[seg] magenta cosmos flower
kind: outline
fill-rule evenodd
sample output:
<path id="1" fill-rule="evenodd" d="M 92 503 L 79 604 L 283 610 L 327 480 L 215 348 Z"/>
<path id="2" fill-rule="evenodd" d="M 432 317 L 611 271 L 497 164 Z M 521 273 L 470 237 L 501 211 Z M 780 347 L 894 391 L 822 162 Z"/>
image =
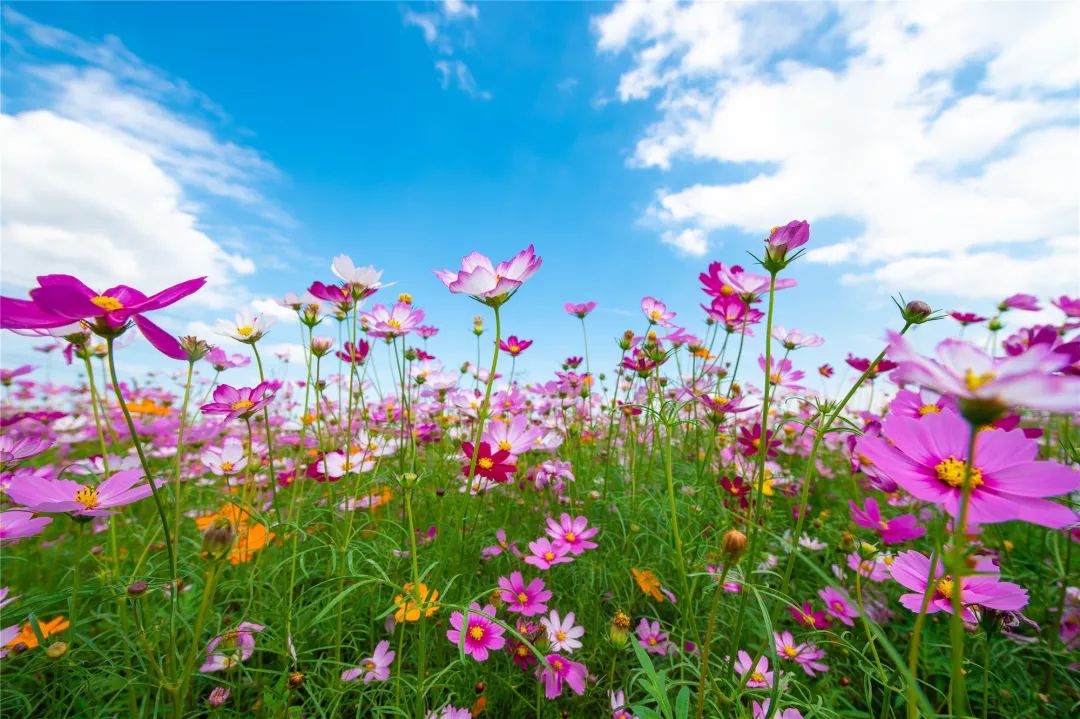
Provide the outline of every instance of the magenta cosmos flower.
<path id="1" fill-rule="evenodd" d="M 205 277 L 188 280 L 149 296 L 123 284 L 98 293 L 73 276 L 57 274 L 36 277 L 40 286 L 30 291 L 30 301 L 0 296 L 0 329 L 50 329 L 62 327 L 77 321 L 87 321 L 98 334 L 115 336 L 121 332 L 129 320 L 133 321 L 145 337 L 156 349 L 174 359 L 187 359 L 187 355 L 180 347 L 177 339 L 142 315 L 171 305 L 200 289 L 207 282 Z"/>
<path id="2" fill-rule="evenodd" d="M 500 597 L 507 605 L 508 611 L 522 614 L 527 617 L 545 613 L 548 609 L 546 602 L 552 597 L 552 592 L 546 589 L 543 579 L 537 578 L 526 584 L 520 572 L 514 572 L 508 577 L 500 577 L 497 582 L 500 588 Z"/>
<path id="3" fill-rule="evenodd" d="M 998 306 L 999 311 L 1003 312 L 1012 309 L 1027 311 L 1039 311 L 1041 308 L 1036 297 L 1033 295 L 1021 293 L 1017 293 L 1005 298 Z"/>
<path id="4" fill-rule="evenodd" d="M 826 611 L 828 614 L 848 626 L 854 626 L 853 620 L 858 617 L 858 613 L 851 603 L 850 599 L 845 593 L 832 587 L 827 587 L 819 590 L 818 594 L 825 605 Z"/>
<path id="5" fill-rule="evenodd" d="M 111 509 L 136 502 L 151 495 L 152 489 L 149 483 L 138 484 L 144 477 L 143 469 L 139 468 L 119 471 L 96 486 L 82 485 L 72 480 L 60 479 L 53 480 L 24 475 L 14 478 L 6 491 L 15 503 L 33 512 L 52 513 L 71 513 L 78 516 L 106 516 L 112 514 Z"/>
<path id="6" fill-rule="evenodd" d="M 825 657 L 825 652 L 810 642 L 798 643 L 789 631 L 774 632 L 774 642 L 779 660 L 792 661 L 798 663 L 808 676 L 815 677 L 817 672 L 824 672 L 828 670 L 828 666 L 818 661 Z"/>
<path id="7" fill-rule="evenodd" d="M 546 533 L 556 544 L 561 543 L 565 545 L 574 556 L 579 555 L 590 549 L 597 548 L 597 544 L 588 540 L 592 538 L 599 532 L 598 528 L 588 528 L 588 518 L 583 516 L 573 517 L 566 513 L 562 513 L 558 522 L 552 517 L 547 518 L 547 524 Z"/>
<path id="8" fill-rule="evenodd" d="M 677 314 L 673 311 L 669 311 L 666 304 L 650 296 L 645 296 L 641 302 L 641 310 L 644 315 L 650 324 L 655 324 L 667 328 L 674 328 L 675 326 L 671 321 Z"/>
<path id="9" fill-rule="evenodd" d="M 389 308 L 381 304 L 374 305 L 370 311 L 361 315 L 361 319 L 369 329 L 371 336 L 390 339 L 406 335 L 422 323 L 425 315 L 424 311 L 414 307 L 409 303 L 399 301 Z"/>
<path id="10" fill-rule="evenodd" d="M 214 402 L 203 405 L 200 410 L 205 414 L 216 415 L 225 415 L 223 422 L 230 422 L 238 418 L 248 418 L 271 403 L 275 396 L 269 382 L 263 382 L 252 388 L 243 387 L 237 388 L 223 384 L 215 388 L 213 396 Z"/>
<path id="11" fill-rule="evenodd" d="M 810 224 L 805 221 L 792 221 L 781 227 L 774 227 L 765 241 L 767 260 L 782 266 L 791 261 L 794 257 L 788 258 L 787 253 L 804 245 L 809 241 L 810 233 Z"/>
<path id="12" fill-rule="evenodd" d="M 434 273 L 452 293 L 468 295 L 485 304 L 497 307 L 510 298 L 542 265 L 542 258 L 535 254 L 534 247 L 531 245 L 509 260 L 494 266 L 489 258 L 477 252 L 472 253 L 462 259 L 461 268 L 458 272 L 447 270 L 439 270 Z"/>
<path id="13" fill-rule="evenodd" d="M 584 303 L 565 303 L 564 308 L 567 313 L 577 317 L 583 319 L 596 308 L 596 302 L 592 301 L 589 301 Z"/>
<path id="14" fill-rule="evenodd" d="M 953 312 L 949 312 L 949 316 L 956 320 L 964 327 L 973 324 L 977 324 L 986 321 L 988 318 L 971 312 L 951 311 Z"/>
<path id="15" fill-rule="evenodd" d="M 923 536 L 927 529 L 917 526 L 917 518 L 912 515 L 903 515 L 890 520 L 883 520 L 877 502 L 872 498 L 867 498 L 864 503 L 864 507 L 860 508 L 855 502 L 849 501 L 853 520 L 860 526 L 871 529 L 878 533 L 886 544 L 895 544 Z"/>
<path id="16" fill-rule="evenodd" d="M 242 663 L 251 657 L 255 648 L 255 633 L 263 631 L 266 627 L 249 622 L 241 622 L 236 629 L 216 637 L 207 646 L 207 658 L 198 671 L 208 673 L 229 669 Z"/>
<path id="17" fill-rule="evenodd" d="M 474 601 L 470 606 L 464 618 L 461 612 L 454 612 L 450 618 L 451 630 L 447 630 L 447 638 L 453 643 L 462 647 L 463 651 L 478 662 L 486 661 L 489 655 L 489 651 L 502 649 L 506 642 L 503 627 L 492 621 L 496 613 L 494 607 L 490 605 L 482 607 Z"/>
<path id="18" fill-rule="evenodd" d="M 368 684 L 374 681 L 386 681 L 390 675 L 390 668 L 397 654 L 390 649 L 390 643 L 384 639 L 378 643 L 372 656 L 363 660 L 359 666 L 345 670 L 341 675 L 341 681 L 346 682 L 353 681 L 362 676 L 363 684 Z"/>
<path id="19" fill-rule="evenodd" d="M 538 667 L 537 674 L 545 688 L 545 697 L 550 700 L 560 696 L 564 684 L 568 685 L 574 693 L 580 695 L 584 693 L 587 670 L 584 664 L 572 661 L 558 654 L 550 654 L 545 657 L 547 666 Z"/>
<path id="20" fill-rule="evenodd" d="M 645 648 L 646 652 L 665 656 L 672 645 L 668 638 L 668 634 L 661 631 L 661 626 L 658 620 L 650 622 L 643 617 L 636 628 L 636 633 L 639 645 Z"/>
<path id="21" fill-rule="evenodd" d="M 14 438 L 9 435 L 2 435 L 0 439 L 0 466 L 20 461 L 44 452 L 54 444 L 52 440 L 27 436 Z"/>
<path id="22" fill-rule="evenodd" d="M 504 352 L 514 357 L 518 356 L 532 345 L 534 341 L 520 338 L 515 335 L 510 335 L 506 340 L 500 341 L 499 347 Z"/>
<path id="23" fill-rule="evenodd" d="M 1072 509 L 1043 498 L 1067 494 L 1080 488 L 1080 473 L 1053 461 L 1037 461 L 1038 443 L 1026 437 L 1021 430 L 984 429 L 977 432 L 972 470 L 968 520 L 978 524 L 1020 520 L 1055 528 L 1065 527 L 1077 521 L 1079 516 Z M 858 452 L 872 462 L 875 471 L 894 481 L 917 499 L 941 505 L 949 516 L 958 517 L 965 475 L 970 427 L 960 416 L 952 412 L 942 412 L 915 419 L 889 414 L 883 426 L 883 437 L 863 436 L 857 443 Z"/>
<path id="24" fill-rule="evenodd" d="M 943 564 L 935 560 L 932 575 L 930 559 L 917 551 L 908 551 L 898 554 L 889 568 L 894 580 L 914 593 L 904 594 L 898 599 L 903 606 L 916 613 L 920 611 L 928 587 L 927 578 L 932 577 L 932 594 L 926 613 L 935 613 L 939 611 L 953 612 L 952 599 L 954 592 L 959 591 L 965 621 L 974 622 L 978 620 L 968 607 L 975 605 L 1001 610 L 1012 611 L 1021 609 L 1028 604 L 1028 595 L 1025 589 L 1014 583 L 1000 581 L 998 568 L 989 558 L 977 558 L 975 564 L 975 574 L 962 577 L 958 589 L 954 577 L 946 575 Z"/>
<path id="25" fill-rule="evenodd" d="M 1060 309 L 1067 317 L 1074 318 L 1080 317 L 1080 298 L 1071 298 L 1065 295 L 1051 300 L 1052 304 Z"/>
<path id="26" fill-rule="evenodd" d="M 40 533 L 53 520 L 48 517 L 34 517 L 33 512 L 24 510 L 8 510 L 0 513 L 0 544 L 14 542 Z"/>
<path id="27" fill-rule="evenodd" d="M 1056 412 L 1071 412 L 1080 410 L 1080 377 L 1062 376 L 1052 374 L 1062 366 L 1062 357 L 1048 344 L 1035 345 L 1020 355 L 994 358 L 965 341 L 950 338 L 943 341 L 936 348 L 936 359 L 920 355 L 899 333 L 889 331 L 887 338 L 890 343 L 889 356 L 899 364 L 890 379 L 899 384 L 910 383 L 957 398 L 964 414 L 1001 414 L 1009 407 L 1019 407 Z"/>

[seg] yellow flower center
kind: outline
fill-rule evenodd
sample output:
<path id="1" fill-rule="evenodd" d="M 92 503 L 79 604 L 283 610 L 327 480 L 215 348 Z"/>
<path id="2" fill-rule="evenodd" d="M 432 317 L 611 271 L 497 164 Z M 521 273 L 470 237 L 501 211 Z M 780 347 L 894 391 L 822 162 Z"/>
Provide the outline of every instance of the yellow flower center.
<path id="1" fill-rule="evenodd" d="M 888 523 L 884 520 L 880 520 L 879 523 L 879 527 L 883 530 L 887 530 L 888 528 Z"/>
<path id="2" fill-rule="evenodd" d="M 520 352 L 520 345 L 516 344 L 513 344 L 509 346 L 512 353 L 516 353 Z"/>
<path id="3" fill-rule="evenodd" d="M 244 399 L 233 403 L 230 407 L 234 410 L 239 410 L 251 408 L 255 404 L 250 400 Z"/>
<path id="4" fill-rule="evenodd" d="M 529 655 L 529 649 L 525 645 L 521 645 L 517 647 L 516 652 L 520 657 L 525 657 Z"/>
<path id="5" fill-rule="evenodd" d="M 654 321 L 658 321 L 662 319 L 663 313 L 658 310 L 652 310 L 649 315 L 650 319 Z"/>
<path id="6" fill-rule="evenodd" d="M 651 636 L 647 639 L 647 643 L 651 646 L 655 645 L 657 644 L 657 640 L 655 636 Z"/>
<path id="7" fill-rule="evenodd" d="M 953 456 L 937 464 L 935 470 L 939 480 L 953 488 L 962 487 L 964 483 L 966 467 L 965 462 L 958 460 Z M 972 467 L 970 471 L 970 487 L 974 489 L 984 484 L 981 471 L 978 467 Z"/>
<path id="8" fill-rule="evenodd" d="M 221 463 L 221 467 L 222 471 L 226 471 L 227 472 L 232 470 L 235 465 L 231 462 L 226 461 Z"/>
<path id="9" fill-rule="evenodd" d="M 969 391 L 975 391 L 987 383 L 995 379 L 996 375 L 993 371 L 989 371 L 976 375 L 973 370 L 969 369 L 965 373 L 964 381 Z"/>
<path id="10" fill-rule="evenodd" d="M 955 586 L 954 580 L 947 576 L 937 580 L 936 587 L 937 592 L 945 598 L 951 599 Z"/>
<path id="11" fill-rule="evenodd" d="M 545 560 L 550 562 L 551 561 L 555 558 L 555 554 L 551 551 L 548 551 L 543 554 Z"/>
<path id="12" fill-rule="evenodd" d="M 573 531 L 569 531 L 564 534 L 565 541 L 572 543 L 576 541 L 576 535 Z"/>
<path id="13" fill-rule="evenodd" d="M 236 333 L 244 337 L 250 336 L 254 331 L 254 327 L 250 325 L 246 325 L 236 328 Z"/>
<path id="14" fill-rule="evenodd" d="M 517 599 L 520 604 L 524 604 L 528 602 L 529 598 L 525 592 L 521 592 L 517 594 Z"/>
<path id="15" fill-rule="evenodd" d="M 859 453 L 857 456 L 861 464 L 868 466 L 873 466 L 873 462 L 867 457 L 863 454 Z"/>
<path id="16" fill-rule="evenodd" d="M 562 631 L 563 630 L 559 630 L 555 633 L 556 639 L 560 642 L 565 641 L 567 638 L 566 632 Z"/>
<path id="17" fill-rule="evenodd" d="M 751 680 L 758 683 L 765 683 L 766 679 L 764 675 L 760 672 L 756 671 L 751 674 Z"/>
<path id="18" fill-rule="evenodd" d="M 791 646 L 784 646 L 783 650 L 786 656 L 790 658 L 794 658 L 798 655 L 798 651 L 795 647 Z"/>
<path id="19" fill-rule="evenodd" d="M 398 320 L 394 319 L 388 319 L 387 324 L 395 329 L 401 329 L 401 324 Z"/>
<path id="20" fill-rule="evenodd" d="M 375 668 L 375 664 L 374 662 L 369 660 L 369 661 L 364 662 L 363 667 L 369 671 L 373 671 Z"/>
<path id="21" fill-rule="evenodd" d="M 934 404 L 925 404 L 920 407 L 918 412 L 920 416 L 924 416 L 928 414 L 933 414 L 940 413 L 941 409 L 938 405 Z"/>
<path id="22" fill-rule="evenodd" d="M 723 285 L 720 290 L 721 295 L 728 297 L 734 295 L 734 290 L 729 286 Z"/>
<path id="23" fill-rule="evenodd" d="M 106 296 L 96 296 L 90 299 L 91 302 L 98 307 L 106 311 L 115 311 L 123 309 L 123 304 L 115 298 Z"/>
<path id="24" fill-rule="evenodd" d="M 485 457 L 480 459 L 479 459 L 478 463 L 480 467 L 486 470 L 490 469 L 495 465 L 492 459 Z"/>
<path id="25" fill-rule="evenodd" d="M 501 440 L 497 445 L 500 450 L 506 451 L 510 451 L 512 445 L 506 440 Z"/>
<path id="26" fill-rule="evenodd" d="M 485 635 L 484 627 L 477 625 L 475 625 L 470 628 L 469 632 L 469 636 L 474 640 L 479 641 L 483 639 Z"/>
<path id="27" fill-rule="evenodd" d="M 554 660 L 552 663 L 552 667 L 558 672 L 562 671 L 564 667 L 562 660 Z"/>
<path id="28" fill-rule="evenodd" d="M 85 486 L 81 486 L 76 492 L 74 498 L 75 501 L 83 504 L 86 509 L 94 509 L 99 503 L 99 494 L 96 488 Z"/>

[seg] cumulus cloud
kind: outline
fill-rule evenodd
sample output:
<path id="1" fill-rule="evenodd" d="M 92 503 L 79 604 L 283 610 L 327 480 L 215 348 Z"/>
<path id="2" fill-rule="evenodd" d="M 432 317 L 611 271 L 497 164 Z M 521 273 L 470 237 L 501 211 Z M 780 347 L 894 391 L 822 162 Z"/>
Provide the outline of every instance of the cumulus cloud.
<path id="1" fill-rule="evenodd" d="M 692 255 L 707 252 L 705 234 L 728 229 L 755 234 L 791 217 L 853 220 L 860 230 L 808 254 L 808 260 L 850 266 L 847 281 L 976 297 L 1010 288 L 1073 292 L 1080 276 L 1077 109 L 1080 58 L 1068 28 L 1080 25 L 1080 5 L 1062 3 L 1031 5 L 933 3 L 745 6 L 732 4 L 626 3 L 594 20 L 598 49 L 605 57 L 631 57 L 616 91 L 620 101 L 655 101 L 659 118 L 642 132 L 629 164 L 666 170 L 678 163 L 723 163 L 726 178 L 660 190 L 648 217 L 660 226 L 660 240 Z M 988 277 L 1001 284 L 988 290 Z"/>

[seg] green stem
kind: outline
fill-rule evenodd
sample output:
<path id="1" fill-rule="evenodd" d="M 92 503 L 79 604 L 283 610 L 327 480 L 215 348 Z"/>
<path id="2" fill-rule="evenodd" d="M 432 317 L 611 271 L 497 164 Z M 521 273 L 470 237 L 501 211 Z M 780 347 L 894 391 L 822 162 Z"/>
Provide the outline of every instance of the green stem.
<path id="1" fill-rule="evenodd" d="M 267 445 L 268 461 L 268 477 L 272 503 L 278 524 L 282 523 L 282 517 L 277 498 L 277 482 L 274 467 L 273 443 L 270 425 L 268 408 L 264 407 L 262 412 Z M 255 343 L 250 343 L 256 360 L 259 374 L 260 383 L 266 381 L 260 355 Z"/>
<path id="2" fill-rule="evenodd" d="M 966 565 L 967 542 L 966 527 L 971 491 L 971 479 L 978 428 L 971 423 L 968 451 L 965 463 L 963 487 L 959 515 L 955 523 L 952 548 L 950 554 L 948 571 L 953 581 L 953 590 L 951 594 L 952 614 L 950 618 L 951 670 L 951 693 L 954 714 L 962 716 L 966 714 L 967 699 L 963 666 L 965 635 L 964 637 L 962 590 L 963 578 L 969 571 Z"/>
<path id="3" fill-rule="evenodd" d="M 487 416 L 492 388 L 495 380 L 496 368 L 500 350 L 499 345 L 501 338 L 501 322 L 499 306 L 494 305 L 495 328 L 494 349 L 484 396 L 478 414 L 477 426 L 473 443 L 473 451 L 466 487 L 466 497 L 471 493 L 474 478 L 479 457 L 479 447 Z M 466 529 L 465 514 L 463 511 L 461 525 L 461 533 L 462 553 L 466 547 L 464 543 Z"/>
<path id="4" fill-rule="evenodd" d="M 704 642 L 701 645 L 701 668 L 699 674 L 698 701 L 696 717 L 702 719 L 705 701 L 711 644 L 716 622 L 720 599 L 724 592 L 724 586 L 729 570 L 730 562 L 725 562 L 718 584 L 714 589 L 714 595 L 710 607 Z"/>

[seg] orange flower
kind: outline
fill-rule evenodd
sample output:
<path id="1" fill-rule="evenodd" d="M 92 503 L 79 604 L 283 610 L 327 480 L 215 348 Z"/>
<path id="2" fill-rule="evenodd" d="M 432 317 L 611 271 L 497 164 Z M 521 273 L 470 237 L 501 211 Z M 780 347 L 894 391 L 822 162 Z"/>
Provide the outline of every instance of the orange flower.
<path id="1" fill-rule="evenodd" d="M 140 414 L 158 416 L 168 416 L 171 411 L 168 407 L 156 405 L 150 398 L 143 398 L 135 402 L 128 403 L 128 410 L 133 414 Z"/>
<path id="2" fill-rule="evenodd" d="M 417 593 L 412 592 L 414 586 L 412 582 L 406 583 L 403 587 L 408 596 L 401 594 L 395 596 L 394 601 L 398 608 L 394 616 L 397 622 L 414 622 L 420 620 L 421 608 L 423 608 L 425 617 L 431 617 L 438 609 L 436 602 L 440 593 L 436 590 L 431 590 L 423 583 L 419 583 Z M 418 594 L 419 605 L 415 600 Z"/>
<path id="3" fill-rule="evenodd" d="M 276 536 L 267 530 L 265 525 L 251 521 L 250 515 L 246 511 L 234 504 L 226 504 L 217 513 L 194 519 L 199 530 L 205 530 L 217 519 L 224 519 L 231 523 L 236 531 L 236 539 L 227 556 L 231 564 L 237 565 L 251 560 L 255 552 L 262 549 Z"/>
<path id="4" fill-rule="evenodd" d="M 651 570 L 639 570 L 632 567 L 631 572 L 637 584 L 643 593 L 660 602 L 666 601 L 660 590 L 661 586 L 661 582 Z"/>
<path id="5" fill-rule="evenodd" d="M 24 644 L 27 649 L 37 648 L 40 643 L 29 621 L 22 626 L 19 633 L 5 645 L 5 649 L 10 649 L 19 644 Z M 70 624 L 68 620 L 61 615 L 47 621 L 38 621 L 38 628 L 43 638 L 47 638 L 52 635 L 66 630 Z"/>

